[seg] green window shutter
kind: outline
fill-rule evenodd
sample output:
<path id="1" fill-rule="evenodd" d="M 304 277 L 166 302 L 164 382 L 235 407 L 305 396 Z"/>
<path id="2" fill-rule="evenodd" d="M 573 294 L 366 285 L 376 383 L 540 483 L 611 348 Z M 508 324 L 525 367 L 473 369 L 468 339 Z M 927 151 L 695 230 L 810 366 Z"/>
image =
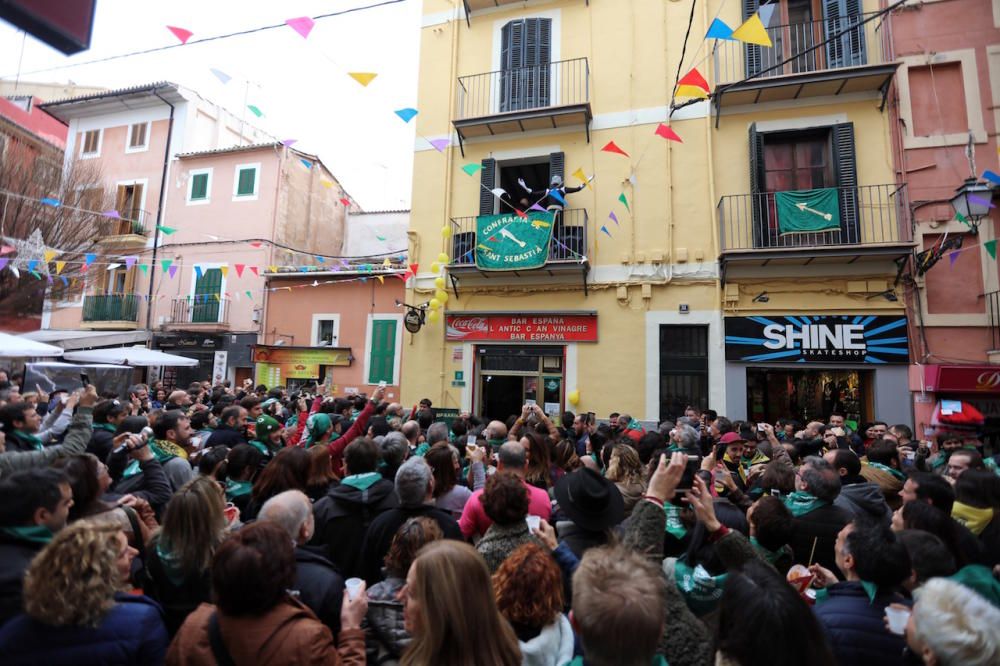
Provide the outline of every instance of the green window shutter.
<path id="1" fill-rule="evenodd" d="M 238 180 L 237 195 L 240 196 L 252 195 L 254 192 L 256 169 L 254 168 L 246 168 L 240 170 Z"/>
<path id="2" fill-rule="evenodd" d="M 397 331 L 397 320 L 372 320 L 372 334 L 370 344 L 370 363 L 368 384 L 376 384 L 384 380 L 388 385 L 393 383 L 393 373 L 395 357 L 395 343 Z"/>
<path id="3" fill-rule="evenodd" d="M 208 173 L 203 173 L 199 174 L 195 174 L 192 179 L 190 200 L 202 200 L 207 198 L 208 177 Z"/>
<path id="4" fill-rule="evenodd" d="M 222 271 L 218 268 L 203 270 L 202 278 L 196 280 L 195 289 L 195 298 L 192 304 L 192 323 L 208 323 L 217 322 L 219 318 L 220 302 L 215 299 L 215 294 L 221 297 L 222 281 Z"/>

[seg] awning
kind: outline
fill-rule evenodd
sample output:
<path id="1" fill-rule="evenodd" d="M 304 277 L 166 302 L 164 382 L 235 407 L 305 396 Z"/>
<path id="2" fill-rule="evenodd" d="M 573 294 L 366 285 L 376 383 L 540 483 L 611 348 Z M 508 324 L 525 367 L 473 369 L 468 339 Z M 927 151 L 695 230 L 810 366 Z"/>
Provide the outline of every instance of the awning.
<path id="1" fill-rule="evenodd" d="M 132 345 L 150 340 L 150 333 L 144 330 L 128 331 L 93 331 L 48 329 L 30 332 L 23 335 L 26 339 L 58 346 L 67 351 L 85 349 L 114 346 Z"/>
<path id="2" fill-rule="evenodd" d="M 57 357 L 63 355 L 63 348 L 35 341 L 23 336 L 12 335 L 0 332 L 0 358 L 25 358 L 48 357 Z"/>
<path id="3" fill-rule="evenodd" d="M 96 349 L 84 351 L 68 352 L 64 357 L 68 361 L 108 363 L 137 366 L 162 366 L 171 367 L 182 366 L 191 367 L 199 365 L 199 360 L 165 353 L 139 346 L 102 349 Z"/>
<path id="4" fill-rule="evenodd" d="M 922 368 L 924 372 L 924 387 L 926 391 L 940 393 L 944 392 L 963 393 L 989 393 L 996 394 L 1000 393 L 1000 366 L 994 365 L 926 365 Z"/>

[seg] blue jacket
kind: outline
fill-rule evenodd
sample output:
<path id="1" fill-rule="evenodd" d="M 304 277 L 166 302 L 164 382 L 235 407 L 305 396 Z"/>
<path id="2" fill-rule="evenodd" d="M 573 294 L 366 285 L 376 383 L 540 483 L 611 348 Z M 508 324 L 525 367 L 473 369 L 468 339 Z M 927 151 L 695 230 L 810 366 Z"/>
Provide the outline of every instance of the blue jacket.
<path id="1" fill-rule="evenodd" d="M 123 594 L 116 594 L 116 603 L 96 628 L 71 626 L 54 628 L 22 614 L 12 619 L 0 629 L 0 664 L 7 666 L 79 666 L 83 664 L 121 665 L 156 665 L 163 664 L 169 640 L 159 606 L 148 597 Z"/>
<path id="2" fill-rule="evenodd" d="M 879 591 L 871 603 L 860 582 L 841 582 L 828 587 L 828 598 L 814 605 L 814 613 L 827 635 L 837 662 L 844 666 L 900 666 L 904 664 L 903 653 L 905 642 L 904 637 L 889 633 L 883 622 L 885 607 L 891 603 L 910 604 L 897 594 Z"/>

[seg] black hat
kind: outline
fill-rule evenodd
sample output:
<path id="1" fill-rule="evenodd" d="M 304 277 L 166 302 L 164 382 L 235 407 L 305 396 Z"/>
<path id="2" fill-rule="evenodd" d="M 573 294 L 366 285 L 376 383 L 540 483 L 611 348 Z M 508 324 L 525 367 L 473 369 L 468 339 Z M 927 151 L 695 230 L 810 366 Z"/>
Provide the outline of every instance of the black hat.
<path id="1" fill-rule="evenodd" d="M 616 485 L 594 470 L 587 468 L 582 468 L 563 477 L 555 487 L 555 495 L 561 509 L 577 525 L 590 531 L 601 531 L 620 523 L 624 517 L 624 501 Z"/>

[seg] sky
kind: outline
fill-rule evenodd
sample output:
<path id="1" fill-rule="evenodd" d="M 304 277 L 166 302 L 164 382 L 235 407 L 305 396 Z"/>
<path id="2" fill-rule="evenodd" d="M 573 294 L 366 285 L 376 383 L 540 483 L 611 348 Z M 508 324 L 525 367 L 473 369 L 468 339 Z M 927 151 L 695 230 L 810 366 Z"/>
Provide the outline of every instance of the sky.
<path id="1" fill-rule="evenodd" d="M 284 22 L 288 18 L 317 15 L 372 4 L 379 0 L 153 0 L 98 0 L 90 50 L 69 57 L 0 20 L 0 78 L 11 82 L 21 71 L 20 80 L 95 85 L 114 89 L 165 80 L 183 85 L 240 115 L 245 99 L 265 114 L 257 120 L 247 111 L 247 119 L 279 139 L 296 139 L 295 148 L 317 154 L 365 211 L 409 208 L 415 121 L 406 124 L 392 111 L 416 105 L 421 1 L 416 0 L 318 20 L 306 40 L 287 26 L 262 32 L 89 65 L 67 66 L 123 53 L 180 43 L 166 25 L 184 28 L 194 33 L 190 40 Z M 375 72 L 379 76 L 365 88 L 346 75 L 348 71 Z M 224 85 L 209 69 L 217 68 L 233 78 Z"/>

